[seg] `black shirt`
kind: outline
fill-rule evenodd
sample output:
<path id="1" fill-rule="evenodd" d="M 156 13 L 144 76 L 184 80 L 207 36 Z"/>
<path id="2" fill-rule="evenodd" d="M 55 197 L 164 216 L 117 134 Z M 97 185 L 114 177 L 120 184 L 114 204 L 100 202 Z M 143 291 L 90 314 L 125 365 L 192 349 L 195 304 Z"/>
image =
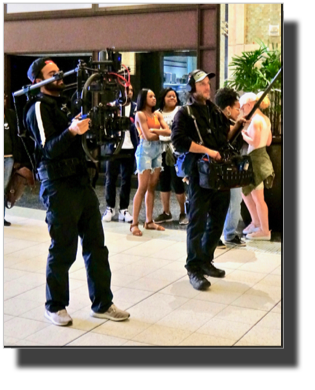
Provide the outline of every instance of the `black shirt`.
<path id="1" fill-rule="evenodd" d="M 191 114 L 195 116 L 201 137 L 203 141 L 203 145 L 208 148 L 214 150 L 219 151 L 227 147 L 227 138 L 230 128 L 230 122 L 216 105 L 208 100 L 206 105 L 202 105 L 193 100 L 191 100 L 188 104 L 190 108 Z M 177 113 L 174 118 L 171 135 L 172 142 L 177 152 L 182 153 L 189 152 L 190 147 L 192 142 L 200 144 L 200 139 L 193 120 L 189 114 L 186 106 L 183 106 Z M 194 164 L 201 155 L 196 153 L 189 153 L 187 157 L 190 164 Z"/>

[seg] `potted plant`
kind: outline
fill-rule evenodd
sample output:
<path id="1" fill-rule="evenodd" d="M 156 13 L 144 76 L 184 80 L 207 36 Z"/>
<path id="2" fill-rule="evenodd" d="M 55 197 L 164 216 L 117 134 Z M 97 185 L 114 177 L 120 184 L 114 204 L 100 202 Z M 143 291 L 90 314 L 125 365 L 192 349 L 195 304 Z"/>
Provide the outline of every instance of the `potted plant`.
<path id="1" fill-rule="evenodd" d="M 277 73 L 281 66 L 281 53 L 277 50 L 271 50 L 264 44 L 260 41 L 260 47 L 256 50 L 247 52 L 243 52 L 241 56 L 234 56 L 229 66 L 232 70 L 231 78 L 225 82 L 225 86 L 235 89 L 241 95 L 245 92 L 255 92 L 264 91 L 268 86 Z M 282 231 L 282 203 L 281 180 L 281 151 L 282 147 L 281 114 L 281 77 L 279 77 L 274 84 L 269 94 L 269 98 L 271 103 L 267 110 L 264 112 L 269 118 L 271 122 L 271 128 L 273 136 L 273 140 L 271 146 L 267 148 L 274 167 L 275 175 L 274 186 L 270 189 L 265 191 L 265 198 L 269 208 L 270 227 L 275 231 Z M 250 222 L 249 214 L 244 204 L 242 204 L 242 216 L 245 223 Z"/>
<path id="2" fill-rule="evenodd" d="M 279 50 L 270 50 L 264 43 L 260 42 L 260 47 L 253 51 L 243 52 L 241 56 L 234 56 L 229 66 L 232 70 L 231 78 L 225 81 L 225 86 L 233 88 L 240 93 L 247 92 L 252 92 L 256 93 L 260 91 L 264 91 L 268 86 L 277 73 L 281 66 L 281 55 Z M 281 135 L 281 78 L 279 77 L 274 84 L 269 94 L 269 96 L 271 103 L 265 114 L 270 118 L 273 136 L 277 137 L 277 136 Z"/>

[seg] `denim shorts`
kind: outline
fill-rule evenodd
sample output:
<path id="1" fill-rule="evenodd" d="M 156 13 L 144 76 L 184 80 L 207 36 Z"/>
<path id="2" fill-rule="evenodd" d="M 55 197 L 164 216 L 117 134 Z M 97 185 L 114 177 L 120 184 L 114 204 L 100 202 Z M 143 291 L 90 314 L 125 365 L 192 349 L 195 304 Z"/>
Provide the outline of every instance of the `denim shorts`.
<path id="1" fill-rule="evenodd" d="M 141 139 L 135 154 L 137 169 L 136 173 L 143 173 L 143 171 L 149 169 L 153 172 L 157 168 L 162 168 L 162 149 L 160 141 L 149 141 Z"/>

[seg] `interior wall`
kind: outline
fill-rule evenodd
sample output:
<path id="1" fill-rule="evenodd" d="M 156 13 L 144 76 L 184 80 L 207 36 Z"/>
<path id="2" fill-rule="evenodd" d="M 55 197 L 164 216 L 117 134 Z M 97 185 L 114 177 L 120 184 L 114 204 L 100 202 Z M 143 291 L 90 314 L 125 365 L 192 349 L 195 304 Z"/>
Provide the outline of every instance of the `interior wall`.
<path id="1" fill-rule="evenodd" d="M 12 21 L 4 22 L 4 53 L 30 53 L 59 52 L 100 50 L 109 47 L 115 47 L 122 51 L 157 50 L 192 49 L 196 47 L 197 37 L 197 20 L 195 11 L 182 11 L 178 12 L 171 12 L 140 14 L 117 15 L 90 17 L 36 20 Z"/>
<path id="2" fill-rule="evenodd" d="M 169 11 L 157 10 L 149 12 L 100 15 L 94 16 L 89 15 L 71 17 L 37 18 L 18 20 L 4 20 L 4 49 L 5 57 L 10 62 L 10 55 L 19 55 L 23 54 L 38 55 L 61 53 L 77 53 L 96 52 L 111 47 L 122 52 L 135 52 L 140 51 L 155 52 L 185 50 L 193 50 L 197 52 L 197 66 L 207 71 L 218 74 L 220 68 L 219 59 L 218 14 L 219 6 L 215 4 L 207 5 L 197 5 L 191 5 L 192 9 L 184 10 L 176 9 Z M 213 80 L 213 94 L 218 85 L 219 77 Z M 156 75 L 156 79 L 163 76 Z M 6 78 L 10 75 L 5 75 L 5 84 Z"/>
<path id="3" fill-rule="evenodd" d="M 229 4 L 228 41 L 228 62 L 230 63 L 235 55 L 240 55 L 244 52 L 255 50 L 260 46 L 259 42 L 261 41 L 271 49 L 277 49 L 281 50 L 281 26 L 282 22 L 281 17 L 281 3 L 277 4 Z M 270 26 L 279 26 L 279 35 L 273 36 L 269 34 Z M 229 78 L 232 71 L 229 69 Z"/>

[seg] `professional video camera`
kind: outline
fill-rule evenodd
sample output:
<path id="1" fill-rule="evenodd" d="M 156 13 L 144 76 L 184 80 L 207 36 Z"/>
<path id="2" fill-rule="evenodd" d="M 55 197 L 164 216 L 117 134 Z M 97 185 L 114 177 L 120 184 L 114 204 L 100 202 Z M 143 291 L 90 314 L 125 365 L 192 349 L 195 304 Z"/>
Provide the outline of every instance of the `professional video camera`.
<path id="1" fill-rule="evenodd" d="M 56 80 L 62 79 L 74 73 L 77 73 L 77 82 L 66 86 L 65 90 L 77 88 L 72 97 L 72 105 L 71 110 L 72 118 L 81 111 L 81 119 L 90 118 L 89 131 L 82 136 L 82 145 L 88 159 L 96 164 L 99 160 L 113 158 L 120 150 L 124 140 L 124 132 L 130 128 L 131 124 L 130 118 L 124 116 L 124 107 L 127 102 L 127 88 L 130 84 L 130 77 L 129 68 L 121 64 L 121 54 L 116 52 L 112 49 L 108 49 L 100 51 L 98 61 L 93 61 L 91 58 L 87 66 L 82 59 L 78 61 L 78 65 L 75 69 L 65 73 L 61 71 L 56 74 L 51 78 L 43 81 L 34 85 L 27 85 L 20 90 L 12 94 L 16 112 L 18 119 L 18 129 L 19 135 L 22 139 L 28 136 L 24 120 L 26 108 L 34 97 L 34 89 L 37 94 L 40 87 Z M 16 98 L 16 96 L 26 95 L 27 101 L 23 114 L 19 103 Z M 104 154 L 96 156 L 101 146 L 105 146 Z"/>

